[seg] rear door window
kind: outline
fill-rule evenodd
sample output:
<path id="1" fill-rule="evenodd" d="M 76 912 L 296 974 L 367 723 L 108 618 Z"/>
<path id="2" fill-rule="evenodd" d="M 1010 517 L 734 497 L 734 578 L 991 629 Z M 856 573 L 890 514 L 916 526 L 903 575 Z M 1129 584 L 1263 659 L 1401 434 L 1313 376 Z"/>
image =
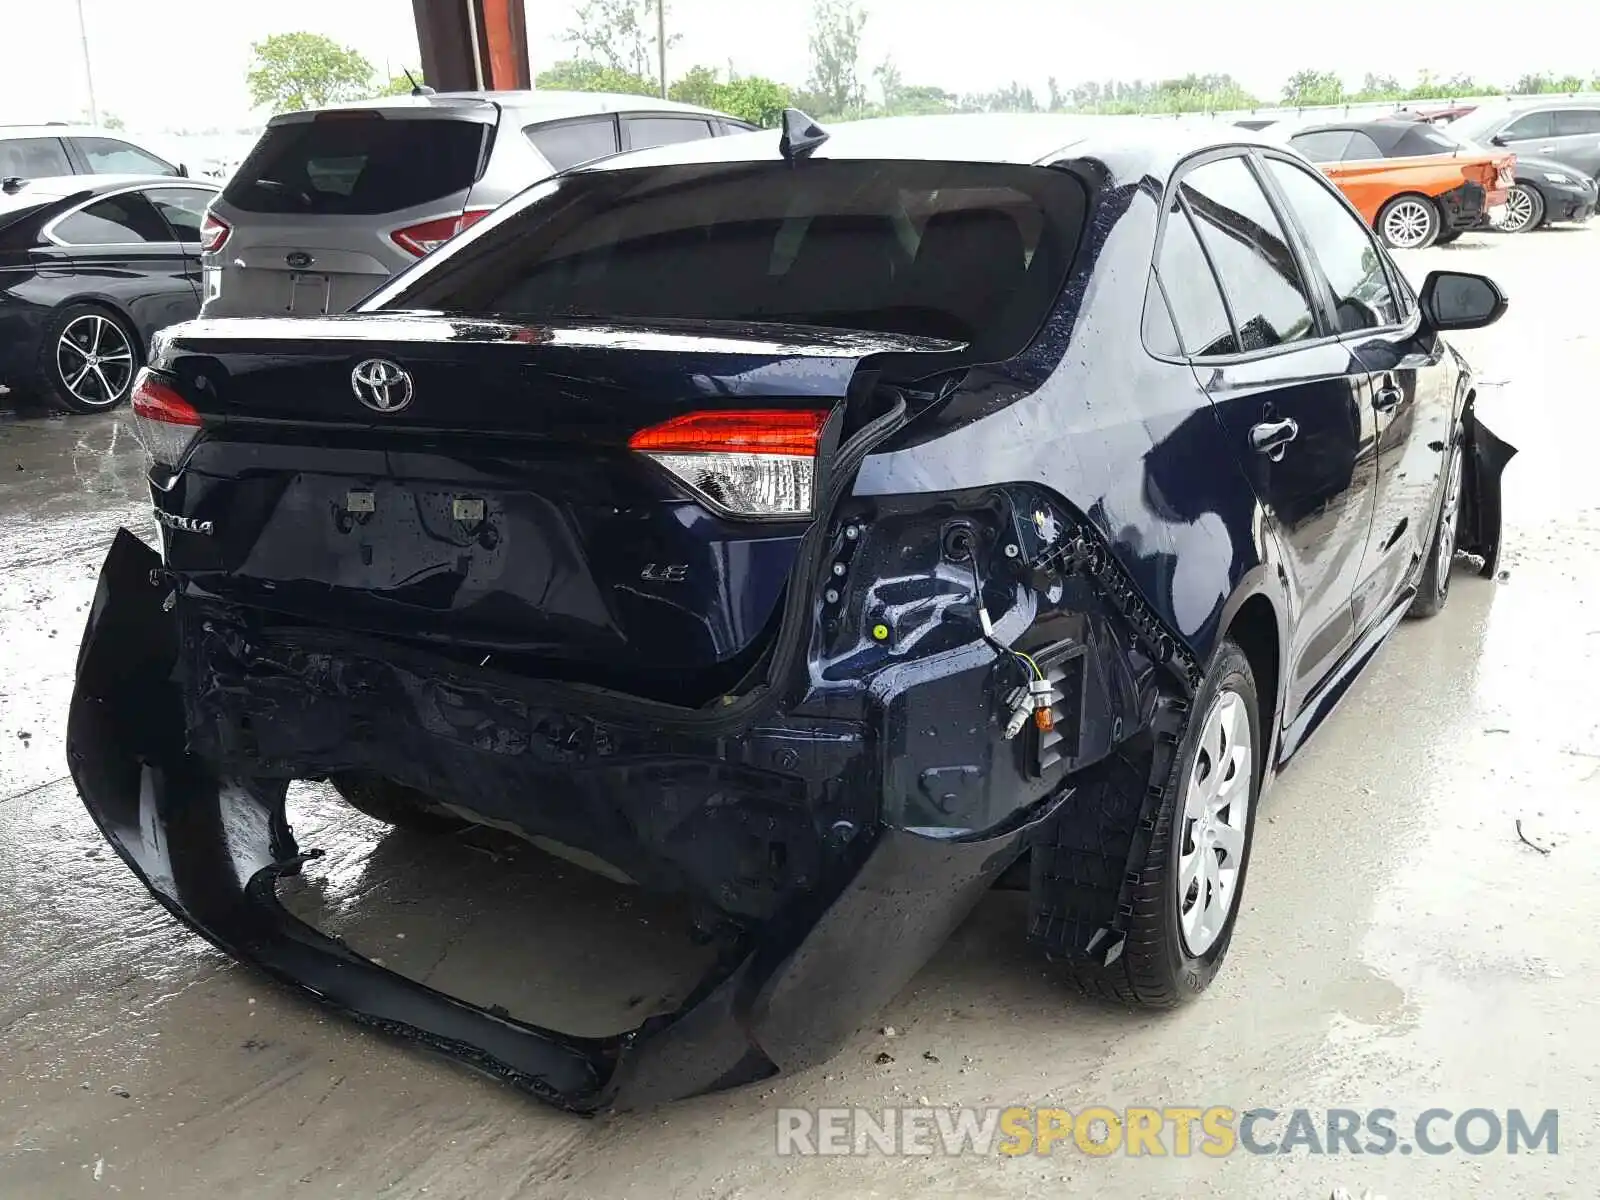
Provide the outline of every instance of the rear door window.
<path id="1" fill-rule="evenodd" d="M 1219 277 L 1236 322 L 1241 351 L 1249 352 L 1283 346 L 1315 336 L 1313 310 L 1299 266 L 1285 232 L 1252 170 L 1242 157 L 1230 157 L 1207 163 L 1184 174 L 1179 188 Z"/>
<path id="2" fill-rule="evenodd" d="M 619 152 L 617 125 L 615 118 L 608 116 L 597 118 L 528 127 L 524 132 L 534 146 L 558 172 L 584 162 Z"/>
<path id="3" fill-rule="evenodd" d="M 201 240 L 200 229 L 206 209 L 216 194 L 204 189 L 171 187 L 149 189 L 146 194 L 181 242 L 198 244 Z"/>
<path id="4" fill-rule="evenodd" d="M 173 243 L 173 233 L 147 197 L 142 192 L 125 192 L 96 202 L 57 221 L 50 232 L 57 241 L 74 246 L 128 245 L 143 243 Z"/>
<path id="5" fill-rule="evenodd" d="M 1512 122 L 1500 132 L 1500 136 L 1509 141 L 1543 138 L 1554 136 L 1554 121 L 1553 114 L 1547 110 L 1523 115 Z"/>
<path id="6" fill-rule="evenodd" d="M 1600 108 L 1576 108 L 1557 111 L 1553 119 L 1555 136 L 1567 136 L 1600 134 Z"/>
<path id="7" fill-rule="evenodd" d="M 388 302 L 394 306 L 517 316 L 763 321 L 926 335 L 970 342 L 976 350 L 1008 355 L 1024 347 L 1056 300 L 1082 228 L 1087 197 L 1082 183 L 1067 172 L 1038 167 L 915 161 L 817 160 L 797 172 L 780 163 L 693 164 L 586 172 L 568 178 L 454 253 Z"/>
<path id="8" fill-rule="evenodd" d="M 64 144 L 59 138 L 40 138 L 0 139 L 0 178 L 42 178 L 75 174 Z"/>
<path id="9" fill-rule="evenodd" d="M 176 176 L 177 172 L 173 165 L 148 152 L 121 140 L 108 138 L 79 136 L 73 139 L 89 166 L 90 172 L 98 174 L 132 174 Z"/>
<path id="10" fill-rule="evenodd" d="M 1152 318 L 1147 307 L 1158 302 L 1164 293 L 1183 353 L 1197 358 L 1238 353 L 1234 331 L 1217 281 L 1183 205 L 1176 203 L 1169 210 L 1156 260 L 1156 275 L 1160 284 L 1160 294 L 1153 288 L 1147 298 L 1146 333 L 1150 350 L 1167 353 L 1160 344 L 1160 315 Z"/>
<path id="11" fill-rule="evenodd" d="M 230 206 L 246 212 L 316 216 L 384 214 L 421 206 L 467 190 L 478 176 L 493 127 L 474 120 L 338 113 L 269 127 L 229 182 L 222 196 Z"/>
<path id="12" fill-rule="evenodd" d="M 651 116 L 626 118 L 624 122 L 629 148 L 635 150 L 675 143 L 695 141 L 711 137 L 713 132 L 709 121 L 702 119 Z"/>

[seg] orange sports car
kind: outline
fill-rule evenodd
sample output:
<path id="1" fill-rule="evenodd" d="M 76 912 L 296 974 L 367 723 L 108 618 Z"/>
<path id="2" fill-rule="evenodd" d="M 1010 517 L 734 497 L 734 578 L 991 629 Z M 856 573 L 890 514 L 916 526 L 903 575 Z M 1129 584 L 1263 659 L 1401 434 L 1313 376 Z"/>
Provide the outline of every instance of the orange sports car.
<path id="1" fill-rule="evenodd" d="M 1452 137 L 1447 130 L 1421 122 L 1390 119 L 1321 125 L 1299 129 L 1288 140 L 1334 182 L 1391 249 L 1416 249 L 1453 240 L 1469 229 L 1494 224 L 1503 218 L 1508 191 L 1514 182 L 1515 154 L 1487 149 Z"/>

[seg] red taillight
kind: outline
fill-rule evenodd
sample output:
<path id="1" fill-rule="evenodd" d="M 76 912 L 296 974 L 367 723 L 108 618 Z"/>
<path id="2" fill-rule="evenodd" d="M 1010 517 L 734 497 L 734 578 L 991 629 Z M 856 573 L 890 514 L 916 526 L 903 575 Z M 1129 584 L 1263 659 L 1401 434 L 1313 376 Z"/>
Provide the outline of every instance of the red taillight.
<path id="1" fill-rule="evenodd" d="M 459 215 L 434 219 L 392 231 L 390 235 L 391 239 L 404 250 L 420 258 L 480 220 L 492 210 L 487 208 L 467 209 Z"/>
<path id="2" fill-rule="evenodd" d="M 200 231 L 202 251 L 208 253 L 219 251 L 227 240 L 231 232 L 231 226 L 208 212 L 203 217 Z"/>
<path id="3" fill-rule="evenodd" d="M 153 462 L 170 468 L 177 465 L 202 424 L 202 415 L 168 383 L 146 368 L 140 371 L 131 392 L 131 405 L 136 435 Z"/>
<path id="4" fill-rule="evenodd" d="M 736 452 L 784 455 L 814 455 L 827 412 L 816 410 L 726 410 L 687 414 L 637 432 L 629 441 L 630 448 L 648 452 Z"/>
<path id="5" fill-rule="evenodd" d="M 714 505 L 732 515 L 747 517 L 795 517 L 812 513 L 816 453 L 828 413 L 824 410 L 725 410 L 687 414 L 637 432 L 630 439 L 629 448 L 645 454 Z"/>

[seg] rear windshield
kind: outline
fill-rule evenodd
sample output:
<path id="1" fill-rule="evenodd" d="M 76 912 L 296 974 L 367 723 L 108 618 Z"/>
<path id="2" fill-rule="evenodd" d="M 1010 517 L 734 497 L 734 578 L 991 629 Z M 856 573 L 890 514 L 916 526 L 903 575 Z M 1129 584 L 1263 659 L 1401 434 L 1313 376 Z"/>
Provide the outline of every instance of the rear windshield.
<path id="1" fill-rule="evenodd" d="M 475 121 L 364 114 L 321 118 L 269 127 L 226 187 L 222 198 L 236 209 L 259 214 L 372 215 L 414 208 L 468 188 L 476 178 L 492 127 Z"/>
<path id="2" fill-rule="evenodd" d="M 1082 182 L 1066 172 L 1040 167 L 938 162 L 813 160 L 792 169 L 779 162 L 700 164 L 579 172 L 422 274 L 384 306 L 538 318 L 567 316 L 771 321 L 953 338 L 999 356 L 1017 352 L 1032 338 L 1059 291 L 1084 223 L 1087 196 Z"/>

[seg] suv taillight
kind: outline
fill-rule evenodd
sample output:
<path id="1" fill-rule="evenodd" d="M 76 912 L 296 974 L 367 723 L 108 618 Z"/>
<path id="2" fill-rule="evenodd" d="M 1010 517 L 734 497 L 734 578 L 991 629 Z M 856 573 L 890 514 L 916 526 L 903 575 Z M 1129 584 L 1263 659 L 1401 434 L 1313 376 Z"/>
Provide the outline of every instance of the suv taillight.
<path id="1" fill-rule="evenodd" d="M 817 450 L 827 410 L 725 410 L 687 414 L 639 431 L 630 438 L 630 448 L 646 455 L 724 512 L 746 518 L 807 516 L 812 512 Z"/>
<path id="2" fill-rule="evenodd" d="M 148 368 L 142 368 L 137 377 L 130 395 L 135 435 L 154 464 L 175 468 L 202 425 L 201 414 L 167 382 Z"/>
<path id="3" fill-rule="evenodd" d="M 457 234 L 469 228 L 493 210 L 488 208 L 466 209 L 458 216 L 439 218 L 394 230 L 389 236 L 401 248 L 418 257 L 424 256 Z"/>
<path id="4" fill-rule="evenodd" d="M 231 232 L 230 225 L 208 212 L 204 214 L 200 230 L 202 251 L 208 253 L 219 251 L 227 240 Z"/>

